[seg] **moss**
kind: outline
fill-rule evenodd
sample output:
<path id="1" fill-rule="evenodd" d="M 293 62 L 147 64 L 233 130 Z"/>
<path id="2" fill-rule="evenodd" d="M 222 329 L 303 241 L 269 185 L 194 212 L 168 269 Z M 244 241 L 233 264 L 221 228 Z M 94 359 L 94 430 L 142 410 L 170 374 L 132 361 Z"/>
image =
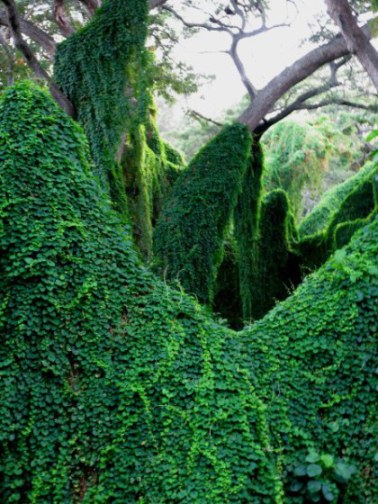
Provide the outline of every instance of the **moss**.
<path id="1" fill-rule="evenodd" d="M 293 492 L 297 468 L 308 470 L 309 451 L 330 455 L 357 467 L 349 481 L 333 479 L 339 499 L 345 504 L 374 502 L 378 492 L 375 455 L 378 450 L 375 395 L 377 359 L 376 343 L 378 218 L 355 234 L 350 244 L 305 281 L 295 294 L 272 310 L 267 317 L 238 334 L 215 323 L 193 299 L 159 281 L 141 265 L 132 242 L 130 229 L 122 225 L 92 175 L 87 145 L 81 129 L 62 113 L 45 93 L 24 83 L 6 91 L 0 99 L 0 370 L 0 448 L 1 452 L 0 479 L 2 499 L 6 502 L 85 502 L 237 503 L 276 504 L 304 502 L 309 475 L 302 476 L 303 488 Z M 325 470 L 320 477 L 333 478 Z"/>
<path id="2" fill-rule="evenodd" d="M 155 254 L 160 263 L 158 267 L 164 278 L 179 281 L 186 291 L 196 295 L 201 302 L 211 304 L 214 294 L 214 285 L 218 268 L 222 262 L 223 248 L 223 241 L 230 222 L 250 156 L 251 137 L 246 127 L 239 124 L 235 124 L 227 127 L 198 153 L 176 183 L 165 205 L 155 232 Z"/>

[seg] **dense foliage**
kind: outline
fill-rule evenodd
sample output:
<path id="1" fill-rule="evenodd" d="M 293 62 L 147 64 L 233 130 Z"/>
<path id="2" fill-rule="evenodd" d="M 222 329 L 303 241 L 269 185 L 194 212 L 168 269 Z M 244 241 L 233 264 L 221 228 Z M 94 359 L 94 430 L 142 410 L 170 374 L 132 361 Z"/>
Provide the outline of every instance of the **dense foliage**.
<path id="1" fill-rule="evenodd" d="M 0 442 L 1 446 L 0 487 L 4 502 L 106 502 L 259 503 L 336 502 L 372 504 L 377 493 L 375 392 L 377 384 L 375 335 L 378 285 L 377 254 L 378 222 L 376 218 L 359 232 L 349 247 L 338 252 L 332 260 L 260 322 L 238 334 L 216 324 L 193 299 L 158 280 L 141 265 L 130 238 L 130 230 L 121 225 L 90 171 L 87 145 L 81 129 L 60 111 L 44 93 L 26 84 L 7 90 L 0 101 L 0 205 L 0 343 L 1 365 Z"/>
<path id="2" fill-rule="evenodd" d="M 263 137 L 263 142 L 266 149 L 266 169 L 263 176 L 264 188 L 268 191 L 279 188 L 287 192 L 293 210 L 297 216 L 302 209 L 302 198 L 304 186 L 313 191 L 319 186 L 322 175 L 326 168 L 331 148 L 328 138 L 313 126 L 300 124 L 293 121 L 282 121 L 270 129 Z"/>
<path id="3" fill-rule="evenodd" d="M 104 185 L 110 189 L 115 206 L 124 216 L 127 212 L 127 203 L 125 193 L 125 175 L 116 159 L 122 136 L 132 125 L 146 122 L 150 99 L 147 91 L 148 81 L 148 55 L 144 48 L 147 31 L 147 2 L 135 0 L 125 2 L 121 0 L 105 1 L 102 8 L 97 10 L 93 20 L 58 46 L 55 62 L 55 77 L 60 87 L 76 108 L 78 121 L 82 124 L 88 138 L 97 173 Z"/>
<path id="4" fill-rule="evenodd" d="M 165 205 L 155 233 L 155 253 L 160 263 L 158 267 L 166 279 L 177 279 L 186 291 L 196 295 L 202 303 L 211 303 L 214 296 L 214 285 L 219 267 L 222 261 L 224 241 L 238 196 L 242 188 L 242 181 L 251 157 L 251 136 L 247 128 L 239 123 L 226 128 L 209 143 L 194 157 L 185 171 L 175 185 Z"/>

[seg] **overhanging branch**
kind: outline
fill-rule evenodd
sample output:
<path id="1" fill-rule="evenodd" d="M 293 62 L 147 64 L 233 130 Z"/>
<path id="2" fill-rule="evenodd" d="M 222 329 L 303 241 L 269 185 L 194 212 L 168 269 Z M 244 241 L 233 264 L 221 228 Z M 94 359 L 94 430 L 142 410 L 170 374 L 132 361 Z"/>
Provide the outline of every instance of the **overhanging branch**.
<path id="1" fill-rule="evenodd" d="M 321 67 L 326 64 L 350 54 L 342 36 L 338 35 L 329 42 L 311 51 L 284 70 L 267 84 L 262 90 L 260 90 L 253 101 L 241 115 L 238 120 L 247 125 L 251 131 L 255 131 L 263 119 L 272 109 L 275 103 L 287 92 L 294 86 L 308 77 Z M 362 29 L 369 39 L 372 35 L 368 23 Z"/>
<path id="2" fill-rule="evenodd" d="M 55 100 L 63 109 L 69 115 L 74 116 L 74 109 L 72 104 L 60 90 L 40 64 L 38 60 L 28 45 L 24 40 L 22 36 L 16 5 L 14 0 L 2 0 L 7 9 L 9 26 L 10 26 L 16 48 L 22 53 L 28 65 L 38 77 L 48 82 L 51 94 Z"/>

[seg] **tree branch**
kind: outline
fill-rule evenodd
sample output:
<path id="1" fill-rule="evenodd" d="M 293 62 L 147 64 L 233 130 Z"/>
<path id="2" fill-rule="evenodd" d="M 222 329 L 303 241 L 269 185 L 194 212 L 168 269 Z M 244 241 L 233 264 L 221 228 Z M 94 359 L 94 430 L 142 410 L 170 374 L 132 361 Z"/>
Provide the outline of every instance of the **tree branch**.
<path id="1" fill-rule="evenodd" d="M 260 90 L 253 101 L 241 115 L 238 120 L 247 125 L 251 131 L 255 131 L 259 124 L 265 116 L 273 107 L 276 102 L 280 98 L 295 85 L 304 80 L 325 64 L 348 55 L 349 51 L 342 36 L 338 35 L 329 42 L 311 51 L 284 70 L 267 84 L 262 90 Z M 371 39 L 371 32 L 368 23 L 363 28 L 365 35 Z"/>
<path id="2" fill-rule="evenodd" d="M 57 24 L 62 34 L 66 37 L 70 36 L 74 31 L 72 27 L 69 19 L 65 12 L 64 4 L 64 0 L 54 0 L 53 11 L 53 19 Z"/>
<path id="3" fill-rule="evenodd" d="M 150 6 L 149 6 L 151 10 L 157 7 L 161 6 L 167 2 L 167 0 L 150 0 Z"/>
<path id="4" fill-rule="evenodd" d="M 90 16 L 91 18 L 95 12 L 101 5 L 101 0 L 79 0 L 86 8 Z"/>
<path id="5" fill-rule="evenodd" d="M 252 100 L 256 95 L 256 90 L 251 82 L 247 76 L 244 66 L 238 54 L 237 49 L 240 38 L 234 36 L 232 44 L 230 49 L 228 53 L 231 57 L 235 65 L 240 76 L 241 80 L 247 91 Z"/>
<path id="6" fill-rule="evenodd" d="M 329 64 L 331 73 L 329 80 L 326 84 L 317 87 L 303 93 L 299 96 L 290 104 L 273 117 L 265 121 L 258 127 L 258 131 L 262 134 L 264 132 L 270 127 L 288 116 L 295 111 L 300 110 L 311 110 L 312 104 L 305 103 L 310 99 L 325 93 L 331 89 L 340 85 L 337 78 L 337 71 L 350 60 L 350 54 L 337 62 L 332 62 Z"/>
<path id="7" fill-rule="evenodd" d="M 225 25 L 220 26 L 216 27 L 208 24 L 206 23 L 192 23 L 187 21 L 178 13 L 172 8 L 168 6 L 164 6 L 162 10 L 169 12 L 180 21 L 185 27 L 190 28 L 203 28 L 209 31 L 227 32 L 228 33 L 232 35 L 234 35 L 233 34 L 230 28 Z"/>
<path id="8" fill-rule="evenodd" d="M 6 6 L 8 15 L 9 25 L 11 29 L 16 48 L 22 53 L 28 65 L 38 77 L 47 81 L 52 95 L 55 100 L 63 109 L 69 115 L 74 116 L 74 108 L 72 104 L 60 90 L 47 73 L 42 67 L 32 51 L 28 45 L 23 39 L 21 32 L 20 24 L 18 18 L 15 0 L 2 0 Z"/>
<path id="9" fill-rule="evenodd" d="M 338 26 L 344 38 L 349 51 L 357 56 L 362 65 L 365 69 L 378 91 L 378 53 L 374 48 L 365 34 L 358 25 L 347 0 L 326 0 L 329 15 Z"/>
<path id="10" fill-rule="evenodd" d="M 51 58 L 54 54 L 56 49 L 56 44 L 53 38 L 48 34 L 29 21 L 19 17 L 19 24 L 21 32 L 32 40 L 40 45 L 46 52 Z M 10 27 L 7 12 L 3 11 L 0 11 L 0 25 Z"/>

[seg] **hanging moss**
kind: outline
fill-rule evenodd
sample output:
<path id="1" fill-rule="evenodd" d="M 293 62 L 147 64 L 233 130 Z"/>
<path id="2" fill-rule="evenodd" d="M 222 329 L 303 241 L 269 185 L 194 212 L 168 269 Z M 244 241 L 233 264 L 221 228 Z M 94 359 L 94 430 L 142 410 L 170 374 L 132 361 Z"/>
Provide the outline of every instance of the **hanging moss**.
<path id="1" fill-rule="evenodd" d="M 0 99 L 0 399 L 0 480 L 2 500 L 15 503 L 110 502 L 118 504 L 139 502 L 224 503 L 294 504 L 308 500 L 312 483 L 321 481 L 335 493 L 330 502 L 348 504 L 372 503 L 378 493 L 376 399 L 377 376 L 376 319 L 378 291 L 378 218 L 354 235 L 352 242 L 260 322 L 238 334 L 216 324 L 193 299 L 159 281 L 140 264 L 128 229 L 121 225 L 93 177 L 87 160 L 88 148 L 82 132 L 43 92 L 22 83 L 6 91 Z"/>
<path id="2" fill-rule="evenodd" d="M 263 175 L 263 184 L 265 191 L 269 191 L 280 188 L 287 192 L 293 213 L 297 216 L 302 210 L 302 191 L 304 187 L 315 189 L 319 186 L 321 177 L 327 164 L 331 146 L 327 137 L 314 127 L 310 125 L 304 125 L 291 121 L 285 120 L 280 122 L 268 130 L 262 140 L 266 153 L 266 168 Z"/>
<path id="3" fill-rule="evenodd" d="M 240 295 L 242 302 L 242 315 L 245 320 L 250 320 L 253 312 L 253 304 L 255 293 L 254 281 L 256 277 L 257 264 L 259 231 L 259 220 L 261 189 L 261 179 L 264 165 L 262 148 L 258 142 L 254 141 L 252 149 L 252 155 L 242 185 L 243 189 L 239 196 L 235 212 L 235 235 L 238 247 L 239 261 L 239 273 Z"/>
<path id="4" fill-rule="evenodd" d="M 115 160 L 124 133 L 135 123 L 144 123 L 146 119 L 146 111 L 149 105 L 149 96 L 146 90 L 148 59 L 144 46 L 147 33 L 147 2 L 143 0 L 105 0 L 102 7 L 97 10 L 91 22 L 58 46 L 55 60 L 54 75 L 58 84 L 76 108 L 78 120 L 84 128 L 90 144 L 91 151 L 96 167 L 96 173 L 104 185 L 111 193 L 115 208 L 122 214 L 126 213 L 127 203 L 125 195 L 124 174 Z"/>
<path id="5" fill-rule="evenodd" d="M 224 238 L 233 212 L 250 156 L 251 137 L 247 128 L 238 123 L 227 127 L 197 154 L 181 177 L 177 181 L 165 205 L 155 232 L 155 253 L 159 263 L 158 267 L 162 275 L 169 280 L 178 280 L 186 291 L 196 295 L 201 302 L 211 304 L 214 294 L 214 284 L 219 266 L 222 260 Z"/>

